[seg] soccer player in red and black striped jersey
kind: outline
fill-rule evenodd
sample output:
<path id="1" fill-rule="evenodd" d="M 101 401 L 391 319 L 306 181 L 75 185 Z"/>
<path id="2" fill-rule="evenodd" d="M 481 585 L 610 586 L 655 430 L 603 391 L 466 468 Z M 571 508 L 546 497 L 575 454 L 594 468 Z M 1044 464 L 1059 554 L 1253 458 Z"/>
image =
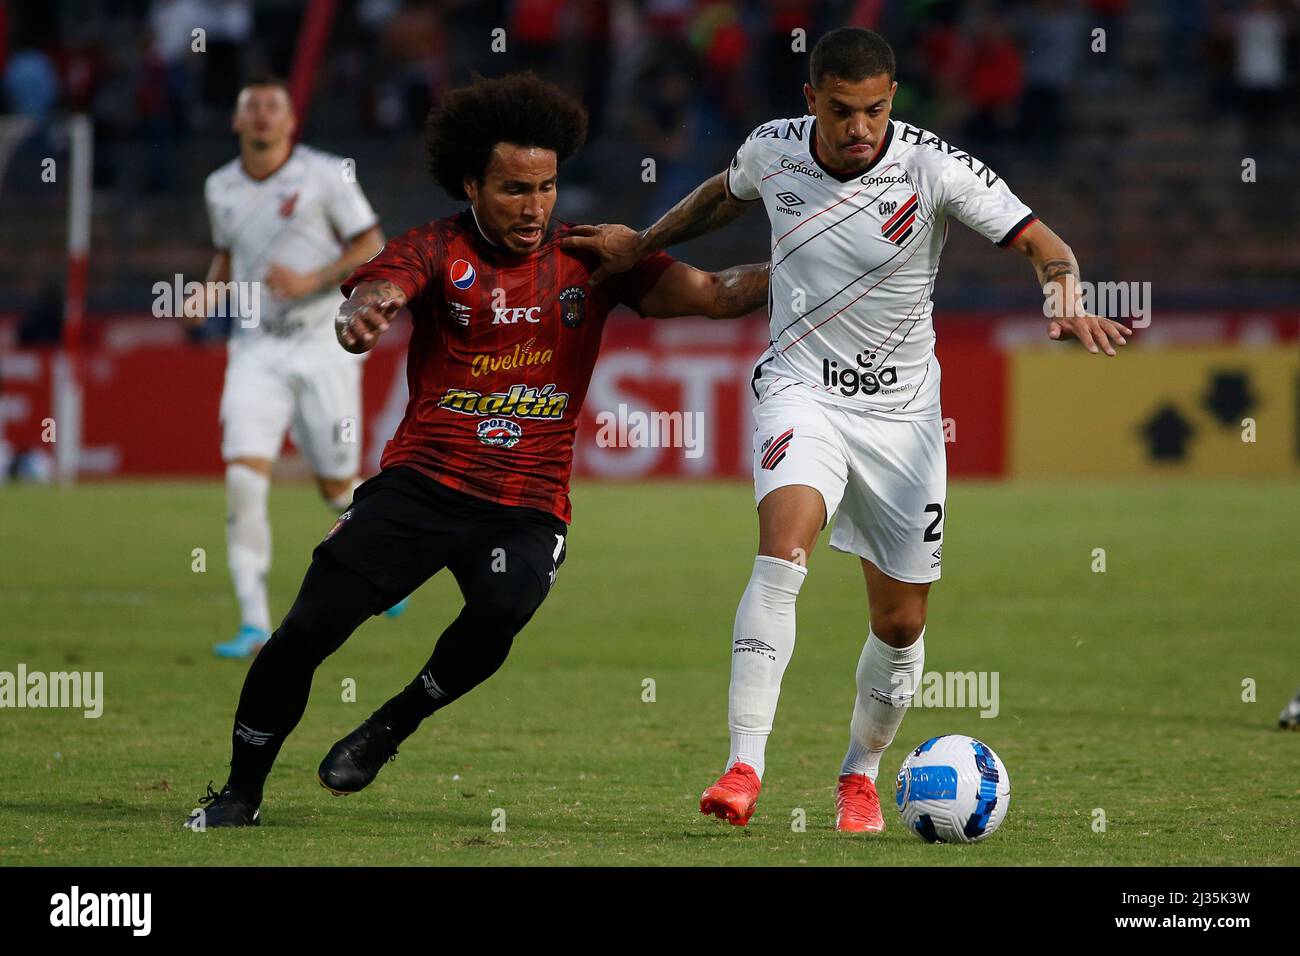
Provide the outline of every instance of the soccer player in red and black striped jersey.
<path id="1" fill-rule="evenodd" d="M 719 319 L 747 315 L 767 302 L 767 263 L 706 274 L 659 252 L 608 282 L 592 285 L 596 255 L 560 244 L 571 228 L 553 220 L 558 165 L 583 143 L 587 117 L 581 104 L 529 73 L 500 79 L 481 79 L 448 95 L 428 120 L 429 167 L 435 182 L 470 206 L 458 215 L 420 226 L 391 241 L 346 281 L 336 329 L 343 348 L 367 352 L 401 312 L 409 313 L 413 328 L 408 355 L 409 400 L 404 419 L 384 451 L 380 473 L 357 488 L 352 505 L 315 550 L 297 600 L 249 670 L 235 716 L 230 777 L 220 793 L 210 791 L 188 822 L 193 827 L 256 825 L 265 781 L 279 749 L 304 712 L 314 670 L 369 617 L 385 610 L 443 568 L 451 569 L 466 599 L 461 613 L 440 637 L 429 660 L 409 684 L 330 750 L 317 771 L 322 786 L 339 795 L 363 789 L 421 721 L 491 676 L 503 664 L 514 639 L 546 597 L 564 557 L 570 510 L 568 487 L 578 414 L 589 384 L 607 314 L 621 304 L 647 316 L 705 315 Z"/>

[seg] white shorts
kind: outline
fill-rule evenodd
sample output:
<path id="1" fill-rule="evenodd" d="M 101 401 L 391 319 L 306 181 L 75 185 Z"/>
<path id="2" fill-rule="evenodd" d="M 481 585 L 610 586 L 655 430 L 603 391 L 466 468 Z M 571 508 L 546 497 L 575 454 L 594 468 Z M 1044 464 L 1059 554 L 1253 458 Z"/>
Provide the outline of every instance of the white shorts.
<path id="1" fill-rule="evenodd" d="M 361 357 L 346 352 L 337 344 L 332 348 L 286 340 L 232 342 L 228 357 L 219 416 L 223 427 L 222 456 L 225 461 L 243 457 L 277 459 L 288 429 L 295 444 L 310 461 L 317 477 L 333 479 L 353 478 L 359 473 L 361 448 Z"/>
<path id="2" fill-rule="evenodd" d="M 886 575 L 907 583 L 928 583 L 940 578 L 946 485 L 946 457 L 941 419 L 896 422 L 820 401 L 801 385 L 781 383 L 767 393 L 755 408 L 754 469 L 756 503 L 779 486 L 808 485 L 821 492 L 828 516 L 835 515 L 830 547 L 868 559 Z"/>

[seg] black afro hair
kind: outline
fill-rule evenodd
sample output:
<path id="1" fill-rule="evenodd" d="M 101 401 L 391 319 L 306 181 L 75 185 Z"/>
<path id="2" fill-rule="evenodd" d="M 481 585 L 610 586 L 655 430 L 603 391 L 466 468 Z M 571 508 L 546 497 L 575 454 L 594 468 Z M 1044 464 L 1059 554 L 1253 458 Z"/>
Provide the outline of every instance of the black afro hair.
<path id="1" fill-rule="evenodd" d="M 494 146 L 502 142 L 524 147 L 535 147 L 554 151 L 559 165 L 585 143 L 588 113 L 579 101 L 555 85 L 543 81 L 530 71 L 494 79 L 475 75 L 471 85 L 450 91 L 430 113 L 426 125 L 426 146 L 429 174 L 453 199 L 466 200 L 463 182 L 467 175 L 482 182 Z"/>

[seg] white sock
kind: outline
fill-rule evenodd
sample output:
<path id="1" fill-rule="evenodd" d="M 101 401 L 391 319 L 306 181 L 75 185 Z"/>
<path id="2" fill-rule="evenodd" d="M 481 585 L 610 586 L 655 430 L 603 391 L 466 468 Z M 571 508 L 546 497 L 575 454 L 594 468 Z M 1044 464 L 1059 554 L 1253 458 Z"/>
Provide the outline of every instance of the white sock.
<path id="1" fill-rule="evenodd" d="M 850 744 L 842 765 L 841 774 L 866 774 L 873 783 L 877 779 L 881 757 L 893 740 L 922 677 L 924 660 L 924 627 L 914 643 L 904 648 L 894 648 L 886 644 L 869 631 L 857 668 L 856 678 L 858 691 L 850 727 Z"/>
<path id="2" fill-rule="evenodd" d="M 807 573 L 806 568 L 785 560 L 761 555 L 756 557 L 753 572 L 739 604 L 734 624 L 728 718 L 731 747 L 725 770 L 739 761 L 751 766 L 761 779 L 765 765 L 765 746 L 772 729 L 783 674 L 792 656 L 795 642 L 795 608 L 797 595 Z"/>
<path id="3" fill-rule="evenodd" d="M 336 512 L 342 512 L 351 505 L 353 496 L 355 490 L 361 483 L 358 479 L 353 479 L 352 483 L 347 491 L 338 497 L 331 499 L 326 499 L 326 505 L 332 510 Z"/>
<path id="4" fill-rule="evenodd" d="M 245 465 L 231 464 L 226 471 L 227 509 L 226 531 L 228 564 L 241 616 L 241 624 L 258 628 L 269 633 L 270 621 L 266 582 L 271 560 L 271 532 L 267 512 L 267 501 L 270 479 Z"/>

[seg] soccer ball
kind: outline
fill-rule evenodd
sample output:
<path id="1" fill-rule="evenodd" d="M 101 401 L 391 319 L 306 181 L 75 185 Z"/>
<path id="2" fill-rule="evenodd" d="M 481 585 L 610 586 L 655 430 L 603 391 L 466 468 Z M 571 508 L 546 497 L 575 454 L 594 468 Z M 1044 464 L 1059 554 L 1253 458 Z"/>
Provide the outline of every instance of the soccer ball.
<path id="1" fill-rule="evenodd" d="M 1006 767 L 993 751 L 979 740 L 964 735 L 944 735 L 925 741 L 905 759 L 896 778 L 895 802 L 907 826 L 927 842 L 964 843 L 982 840 L 995 831 L 1001 823 L 1009 807 L 1010 785 Z"/>

